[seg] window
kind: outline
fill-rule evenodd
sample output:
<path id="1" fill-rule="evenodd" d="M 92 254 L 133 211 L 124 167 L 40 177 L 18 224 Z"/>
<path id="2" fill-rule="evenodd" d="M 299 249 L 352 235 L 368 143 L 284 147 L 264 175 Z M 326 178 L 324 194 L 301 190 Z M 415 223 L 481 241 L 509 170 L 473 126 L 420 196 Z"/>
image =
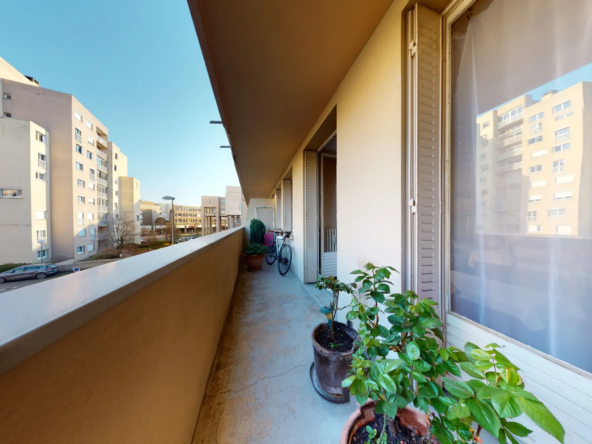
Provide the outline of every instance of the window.
<path id="1" fill-rule="evenodd" d="M 115 158 L 117 161 L 118 157 L 118 153 L 115 153 Z"/>
<path id="2" fill-rule="evenodd" d="M 530 222 L 536 221 L 537 213 L 537 211 L 527 211 L 527 221 Z"/>
<path id="3" fill-rule="evenodd" d="M 481 171 L 484 172 L 489 170 L 489 165 L 485 165 L 481 166 Z"/>
<path id="4" fill-rule="evenodd" d="M 22 189 L 10 188 L 0 188 L 0 198 L 22 198 Z"/>
<path id="5" fill-rule="evenodd" d="M 570 137 L 570 129 L 571 128 L 567 127 L 555 131 L 555 139 L 557 142 L 565 140 L 568 140 Z"/>
<path id="6" fill-rule="evenodd" d="M 117 171 L 117 165 L 114 165 L 114 170 Z"/>
<path id="7" fill-rule="evenodd" d="M 531 233 L 538 233 L 542 231 L 542 226 L 540 225 L 529 225 L 528 228 L 528 232 Z"/>
<path id="8" fill-rule="evenodd" d="M 91 182 L 89 182 L 88 188 L 92 190 L 95 190 L 95 184 Z"/>
<path id="9" fill-rule="evenodd" d="M 536 181 L 531 181 L 530 184 L 530 188 L 537 188 L 546 186 L 547 182 L 546 180 L 540 180 Z"/>
<path id="10" fill-rule="evenodd" d="M 482 129 L 488 128 L 490 126 L 490 122 L 488 121 L 486 122 L 484 122 L 482 127 L 484 128 Z"/>
<path id="11" fill-rule="evenodd" d="M 77 249 L 77 254 L 84 254 L 85 252 L 85 247 L 83 246 L 78 246 Z"/>
<path id="12" fill-rule="evenodd" d="M 78 187 L 84 187 L 85 185 L 85 181 L 80 179 L 78 179 L 77 182 Z"/>
<path id="13" fill-rule="evenodd" d="M 94 228 L 90 228 L 90 239 L 92 240 L 96 240 L 96 229 Z"/>
<path id="14" fill-rule="evenodd" d="M 138 215 L 136 215 L 136 220 L 139 221 L 140 221 L 140 216 Z"/>
<path id="15" fill-rule="evenodd" d="M 138 182 L 134 182 L 135 189 L 136 188 L 138 188 L 139 184 Z"/>
<path id="16" fill-rule="evenodd" d="M 94 251 L 94 244 L 92 243 L 88 245 L 88 252 Z"/>
<path id="17" fill-rule="evenodd" d="M 118 203 L 116 202 L 114 202 L 114 208 L 117 209 L 118 207 Z"/>
<path id="18" fill-rule="evenodd" d="M 118 196 L 118 191 L 115 191 L 115 196 Z"/>
<path id="19" fill-rule="evenodd" d="M 568 191 L 564 192 L 559 192 L 554 194 L 554 199 L 557 200 L 567 200 L 572 198 L 573 196 L 573 192 L 571 191 Z"/>
<path id="20" fill-rule="evenodd" d="M 82 212 L 78 212 L 78 220 L 83 220 L 84 218 L 84 213 Z"/>
<path id="21" fill-rule="evenodd" d="M 488 190 L 481 190 L 481 195 L 486 195 L 488 194 Z"/>
<path id="22" fill-rule="evenodd" d="M 74 114 L 75 119 L 81 121 L 82 123 L 82 116 L 79 112 L 75 111 Z"/>
<path id="23" fill-rule="evenodd" d="M 553 165 L 552 170 L 553 174 L 555 174 L 563 172 L 565 168 L 565 162 L 562 158 L 562 160 L 553 161 Z"/>
<path id="24" fill-rule="evenodd" d="M 37 172 L 36 171 L 35 176 L 37 180 L 46 181 L 46 174 L 44 173 Z"/>
<path id="25" fill-rule="evenodd" d="M 82 171 L 83 169 L 83 164 L 79 162 L 75 162 L 75 168 L 78 170 Z"/>
<path id="26" fill-rule="evenodd" d="M 480 160 L 485 160 L 487 156 L 486 154 L 481 154 L 480 156 Z"/>
<path id="27" fill-rule="evenodd" d="M 83 196 L 78 196 L 78 203 L 80 203 L 84 204 L 85 202 L 85 197 Z"/>
<path id="28" fill-rule="evenodd" d="M 41 142 L 44 143 L 46 142 L 46 135 L 41 133 L 42 132 L 36 131 L 36 140 Z"/>
<path id="29" fill-rule="evenodd" d="M 81 229 L 80 231 L 79 229 L 78 237 L 85 237 L 86 235 L 86 229 Z"/>
<path id="30" fill-rule="evenodd" d="M 94 213 L 87 213 L 87 220 L 94 220 Z"/>
<path id="31" fill-rule="evenodd" d="M 38 160 L 42 162 L 46 162 L 46 157 L 48 156 L 44 155 L 46 154 L 38 153 Z"/>
<path id="32" fill-rule="evenodd" d="M 83 150 L 82 146 L 78 145 L 76 145 L 76 152 L 80 154 L 84 153 L 83 152 Z"/>
<path id="33" fill-rule="evenodd" d="M 85 122 L 87 127 L 92 130 L 93 126 L 91 122 L 87 121 Z"/>
<path id="34" fill-rule="evenodd" d="M 47 250 L 42 250 L 37 252 L 37 259 L 40 260 L 46 259 L 48 255 L 48 250 L 46 249 Z"/>
<path id="35" fill-rule="evenodd" d="M 538 195 L 531 195 L 533 196 L 529 196 L 528 201 L 532 203 L 533 202 L 540 202 L 542 200 L 542 196 Z"/>
<path id="36" fill-rule="evenodd" d="M 37 240 L 42 240 L 46 239 L 46 230 L 37 230 Z"/>
<path id="37" fill-rule="evenodd" d="M 538 173 L 542 171 L 542 164 L 538 164 L 540 165 L 534 165 L 536 166 L 529 167 L 529 173 Z"/>
<path id="38" fill-rule="evenodd" d="M 11 94 L 9 93 L 4 93 L 3 96 L 4 99 L 10 100 L 11 98 Z"/>
<path id="39" fill-rule="evenodd" d="M 557 112 L 571 107 L 571 102 L 569 101 L 567 101 L 553 107 L 552 111 L 555 113 Z"/>
<path id="40" fill-rule="evenodd" d="M 499 116 L 498 117 L 498 127 L 500 127 L 507 124 L 520 119 L 522 117 L 523 109 L 523 105 L 521 105 Z"/>
<path id="41" fill-rule="evenodd" d="M 117 184 L 118 183 L 118 179 L 116 178 L 115 177 L 114 183 Z"/>
<path id="42" fill-rule="evenodd" d="M 548 212 L 549 217 L 561 217 L 566 216 L 566 209 L 550 209 Z"/>
<path id="43" fill-rule="evenodd" d="M 547 150 L 540 150 L 533 152 L 531 155 L 532 158 L 535 158 L 545 156 L 547 154 Z"/>
<path id="44" fill-rule="evenodd" d="M 555 121 L 559 121 L 572 116 L 573 115 L 573 111 L 570 112 L 566 113 L 565 113 L 558 115 L 555 117 Z"/>
<path id="45" fill-rule="evenodd" d="M 4 117 L 9 118 L 13 117 L 12 116 L 12 114 L 7 112 L 4 112 Z"/>
<path id="46" fill-rule="evenodd" d="M 574 175 L 572 174 L 568 175 L 567 175 L 556 177 L 555 183 L 558 184 L 570 183 L 574 181 Z"/>
<path id="47" fill-rule="evenodd" d="M 543 136 L 539 136 L 532 138 L 528 140 L 528 145 L 530 145 L 542 142 L 543 138 Z"/>
<path id="48" fill-rule="evenodd" d="M 560 235 L 571 235 L 572 231 L 572 230 L 571 226 L 558 225 L 556 231 L 557 234 Z"/>
<path id="49" fill-rule="evenodd" d="M 76 141 L 81 142 L 82 138 L 82 133 L 80 129 L 76 128 L 75 129 L 75 139 Z"/>
<path id="50" fill-rule="evenodd" d="M 482 183 L 486 183 L 486 178 L 480 178 L 479 182 Z"/>
<path id="51" fill-rule="evenodd" d="M 563 144 L 554 146 L 552 149 L 552 153 L 555 153 L 567 150 L 571 149 L 570 148 L 570 143 L 565 143 Z"/>
<path id="52" fill-rule="evenodd" d="M 92 160 L 93 158 L 93 153 L 87 150 L 87 158 Z"/>
<path id="53" fill-rule="evenodd" d="M 94 139 L 92 137 L 88 137 L 87 141 L 89 144 L 94 146 Z"/>
<path id="54" fill-rule="evenodd" d="M 89 198 L 88 200 L 88 204 L 91 205 L 95 205 L 95 199 L 93 198 Z"/>
<path id="55" fill-rule="evenodd" d="M 534 122 L 543 118 L 544 116 L 544 112 L 540 112 L 540 113 L 534 115 L 530 117 L 529 118 L 529 122 Z"/>
<path id="56" fill-rule="evenodd" d="M 43 211 L 39 210 L 37 211 L 36 212 L 36 219 L 39 220 L 45 220 L 47 218 L 46 215 L 46 211 Z"/>
<path id="57" fill-rule="evenodd" d="M 536 134 L 542 132 L 542 122 L 538 122 L 530 125 L 530 133 L 532 134 Z"/>

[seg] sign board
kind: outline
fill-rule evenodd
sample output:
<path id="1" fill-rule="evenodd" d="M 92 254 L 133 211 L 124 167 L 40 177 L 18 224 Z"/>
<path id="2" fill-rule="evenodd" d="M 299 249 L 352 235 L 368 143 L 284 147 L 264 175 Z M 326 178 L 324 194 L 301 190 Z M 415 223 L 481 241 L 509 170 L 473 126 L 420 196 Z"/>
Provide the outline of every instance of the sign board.
<path id="1" fill-rule="evenodd" d="M 74 272 L 78 272 L 82 270 L 78 267 L 75 267 L 71 270 Z"/>

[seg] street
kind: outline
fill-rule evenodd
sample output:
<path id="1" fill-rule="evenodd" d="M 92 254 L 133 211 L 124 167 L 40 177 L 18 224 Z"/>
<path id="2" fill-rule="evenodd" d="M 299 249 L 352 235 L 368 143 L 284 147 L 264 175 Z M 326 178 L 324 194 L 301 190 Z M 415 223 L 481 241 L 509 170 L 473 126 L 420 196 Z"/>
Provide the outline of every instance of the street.
<path id="1" fill-rule="evenodd" d="M 0 294 L 13 290 L 31 285 L 37 284 L 43 282 L 60 277 L 71 273 L 69 272 L 60 272 L 53 276 L 42 280 L 37 279 L 33 279 L 10 281 L 0 284 Z"/>

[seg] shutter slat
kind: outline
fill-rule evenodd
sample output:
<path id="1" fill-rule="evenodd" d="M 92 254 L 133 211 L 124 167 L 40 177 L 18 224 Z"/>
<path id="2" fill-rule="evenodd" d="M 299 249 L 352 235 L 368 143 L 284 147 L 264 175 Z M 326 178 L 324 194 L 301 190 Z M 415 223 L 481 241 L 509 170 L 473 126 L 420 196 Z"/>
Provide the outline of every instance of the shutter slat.
<path id="1" fill-rule="evenodd" d="M 317 173 L 317 151 L 305 151 L 305 248 L 306 246 L 304 278 L 306 284 L 316 282 L 318 274 L 318 257 L 319 253 L 318 240 L 318 196 Z"/>

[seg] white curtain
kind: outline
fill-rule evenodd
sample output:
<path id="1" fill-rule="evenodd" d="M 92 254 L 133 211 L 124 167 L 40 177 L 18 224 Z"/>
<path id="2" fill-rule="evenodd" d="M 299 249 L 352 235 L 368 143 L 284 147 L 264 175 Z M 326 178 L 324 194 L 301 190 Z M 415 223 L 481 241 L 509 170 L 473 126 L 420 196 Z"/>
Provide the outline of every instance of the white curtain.
<path id="1" fill-rule="evenodd" d="M 592 308 L 592 0 L 486 0 L 479 3 L 452 26 L 452 148 L 451 261 L 452 311 L 584 370 L 592 373 L 592 343 L 589 338 Z"/>

